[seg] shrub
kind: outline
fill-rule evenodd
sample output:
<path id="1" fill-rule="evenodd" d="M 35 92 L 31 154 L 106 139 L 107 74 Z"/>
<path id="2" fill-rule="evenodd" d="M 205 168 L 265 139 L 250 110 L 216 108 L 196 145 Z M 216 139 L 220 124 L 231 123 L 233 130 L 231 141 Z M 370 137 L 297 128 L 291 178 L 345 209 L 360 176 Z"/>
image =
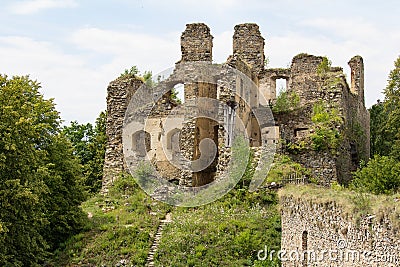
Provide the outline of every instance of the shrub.
<path id="1" fill-rule="evenodd" d="M 294 92 L 281 91 L 276 100 L 276 104 L 272 107 L 272 111 L 276 113 L 286 113 L 294 110 L 295 109 L 299 107 L 300 103 L 300 99 L 299 95 Z"/>
<path id="2" fill-rule="evenodd" d="M 400 163 L 393 158 L 386 156 L 380 156 L 376 155 L 373 159 L 369 161 L 367 165 L 364 164 L 364 167 L 358 170 L 354 174 L 354 179 L 351 184 L 351 188 L 358 191 L 365 192 L 370 192 L 376 194 L 391 194 L 395 193 L 399 191 L 400 185 Z"/>
<path id="3" fill-rule="evenodd" d="M 339 145 L 341 140 L 341 136 L 339 132 L 336 127 L 341 124 L 343 120 L 339 114 L 339 110 L 335 108 L 328 109 L 321 101 L 313 105 L 313 111 L 312 120 L 315 125 L 315 132 L 310 136 L 312 141 L 312 148 L 317 151 L 321 151 L 330 149 L 335 150 Z"/>

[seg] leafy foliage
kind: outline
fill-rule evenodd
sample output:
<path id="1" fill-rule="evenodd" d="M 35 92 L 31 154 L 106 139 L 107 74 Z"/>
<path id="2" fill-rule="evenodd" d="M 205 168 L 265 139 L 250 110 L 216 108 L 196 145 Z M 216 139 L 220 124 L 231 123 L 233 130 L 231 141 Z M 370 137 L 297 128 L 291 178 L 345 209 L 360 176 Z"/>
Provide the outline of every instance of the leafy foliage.
<path id="1" fill-rule="evenodd" d="M 0 74 L 0 223 L 1 227 L 0 236 L 0 266 L 34 266 L 43 261 L 49 255 L 49 249 L 56 247 L 67 237 L 79 230 L 84 222 L 79 205 L 84 196 L 80 184 L 80 167 L 77 161 L 73 157 L 70 144 L 60 132 L 60 120 L 59 115 L 52 100 L 45 100 L 39 92 L 40 84 L 26 76 L 9 78 Z"/>
<path id="2" fill-rule="evenodd" d="M 310 171 L 302 166 L 302 165 L 291 160 L 291 159 L 288 155 L 275 154 L 275 159 L 272 165 L 267 177 L 267 181 L 268 183 L 275 182 L 281 182 L 283 178 L 287 177 L 290 175 L 295 174 L 300 177 L 304 175 L 309 176 L 310 175 Z"/>
<path id="3" fill-rule="evenodd" d="M 317 69 L 317 71 L 318 75 L 322 76 L 324 75 L 330 70 L 332 62 L 326 57 L 323 57 L 322 61 L 319 65 Z"/>
<path id="4" fill-rule="evenodd" d="M 385 113 L 387 113 L 387 122 L 384 128 L 384 138 L 386 142 L 391 144 L 390 155 L 400 161 L 400 56 L 395 62 L 395 68 L 390 72 L 388 81 L 388 85 L 384 91 L 385 95 L 384 108 Z"/>
<path id="5" fill-rule="evenodd" d="M 81 166 L 83 166 L 84 184 L 89 192 L 93 193 L 99 191 L 101 187 L 103 168 L 107 137 L 106 136 L 106 112 L 101 112 L 96 120 L 94 128 L 91 123 L 83 124 L 78 124 L 78 121 L 71 122 L 70 126 L 64 127 L 63 132 L 71 142 L 74 148 L 73 153 L 79 158 Z"/>
<path id="6" fill-rule="evenodd" d="M 341 124 L 343 120 L 339 115 L 339 111 L 335 108 L 328 109 L 321 101 L 313 105 L 313 111 L 312 120 L 316 127 L 315 132 L 311 136 L 312 144 L 312 148 L 317 151 L 321 151 L 329 149 L 334 150 L 337 148 L 340 143 L 341 137 L 339 132 L 336 127 Z"/>
<path id="7" fill-rule="evenodd" d="M 202 207 L 187 209 L 177 209 L 173 214 L 173 222 L 165 226 L 160 246 L 155 258 L 157 265 L 164 266 L 253 266 L 260 266 L 261 263 L 257 260 L 257 252 L 267 246 L 272 249 L 279 250 L 280 246 L 280 234 L 281 230 L 280 217 L 276 204 L 277 199 L 275 194 L 270 195 L 266 192 L 250 193 L 241 189 L 234 189 L 222 199 Z M 264 266 L 277 266 L 266 260 Z"/>
<path id="8" fill-rule="evenodd" d="M 122 78 L 132 77 L 136 77 L 139 73 L 139 71 L 137 67 L 138 66 L 133 66 L 129 69 L 125 69 L 123 73 L 121 73 L 119 77 Z"/>
<path id="9" fill-rule="evenodd" d="M 48 157 L 45 161 L 45 167 L 41 171 L 45 174 L 43 178 L 48 190 L 48 194 L 44 200 L 45 208 L 44 209 L 48 223 L 44 228 L 42 232 L 43 236 L 50 246 L 51 251 L 55 249 L 69 237 L 74 234 L 78 233 L 84 226 L 86 221 L 86 217 L 79 205 L 86 199 L 82 185 L 81 176 L 81 170 L 78 159 L 73 156 L 71 143 L 61 134 L 54 137 L 47 149 Z"/>
<path id="10" fill-rule="evenodd" d="M 142 80 L 146 85 L 151 87 L 155 86 L 160 82 L 161 78 L 161 76 L 157 76 L 155 80 L 152 73 L 152 71 L 146 71 L 142 74 L 137 67 L 138 66 L 133 66 L 129 69 L 125 69 L 123 73 L 120 74 L 119 78 L 123 79 L 135 77 Z M 178 104 L 182 103 L 181 99 L 179 99 L 177 90 L 175 88 L 171 88 L 170 94 L 169 96 L 171 100 Z"/>
<path id="11" fill-rule="evenodd" d="M 400 163 L 395 159 L 391 157 L 383 156 L 376 155 L 373 159 L 368 162 L 364 167 L 358 170 L 354 174 L 354 179 L 351 185 L 352 188 L 358 191 L 366 192 L 370 192 L 376 194 L 391 194 L 395 193 L 399 190 L 400 186 Z"/>
<path id="12" fill-rule="evenodd" d="M 105 196 L 98 193 L 82 204 L 83 208 L 91 217 L 89 223 L 84 231 L 70 238 L 56 254 L 50 266 L 117 266 L 121 261 L 125 261 L 134 266 L 144 266 L 152 241 L 152 236 L 155 233 L 161 218 L 169 211 L 170 206 L 157 202 L 155 202 L 140 189 L 132 176 L 126 174 L 122 174 L 110 188 L 109 194 Z"/>
<path id="13" fill-rule="evenodd" d="M 273 107 L 272 106 L 272 111 L 276 113 L 286 113 L 294 110 L 299 107 L 300 102 L 300 98 L 299 95 L 294 92 L 280 91 L 280 92 Z"/>
<path id="14" fill-rule="evenodd" d="M 278 261 L 257 261 L 257 252 L 266 246 L 277 251 L 280 247 L 281 226 L 276 194 L 260 191 L 251 193 L 245 188 L 247 184 L 247 178 L 223 198 L 207 205 L 195 208 L 178 208 L 169 206 L 153 200 L 140 189 L 135 182 L 140 178 L 122 174 L 114 183 L 110 189 L 107 197 L 98 193 L 82 205 L 85 211 L 89 213 L 92 217 L 86 231 L 73 236 L 57 254 L 51 266 L 79 265 L 114 266 L 122 261 L 127 261 L 129 265 L 144 266 L 158 226 L 161 220 L 167 212 L 171 213 L 173 221 L 165 226 L 158 250 L 155 256 L 156 266 L 202 266 L 206 264 L 213 266 L 280 266 Z M 137 169 L 136 175 L 140 176 L 149 173 L 145 165 Z M 251 173 L 253 168 L 249 165 L 245 173 Z"/>
<path id="15" fill-rule="evenodd" d="M 380 103 L 375 104 L 369 109 L 370 117 L 370 136 L 371 156 L 375 155 L 388 156 L 392 148 L 392 143 L 387 137 L 385 133 L 386 130 L 385 127 L 388 120 L 388 115 L 385 111 L 383 102 L 378 102 Z"/>

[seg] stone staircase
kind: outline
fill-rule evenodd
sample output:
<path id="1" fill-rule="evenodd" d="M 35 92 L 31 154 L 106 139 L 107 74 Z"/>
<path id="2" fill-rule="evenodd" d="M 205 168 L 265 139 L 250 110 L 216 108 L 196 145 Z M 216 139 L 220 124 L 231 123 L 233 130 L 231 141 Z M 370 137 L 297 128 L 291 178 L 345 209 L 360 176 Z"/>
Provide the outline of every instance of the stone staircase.
<path id="1" fill-rule="evenodd" d="M 146 265 L 148 267 L 153 267 L 155 266 L 154 261 L 154 256 L 156 252 L 157 251 L 161 240 L 163 228 L 165 227 L 165 225 L 171 222 L 171 214 L 169 213 L 167 213 L 165 217 L 165 219 L 161 220 L 156 232 L 153 243 L 150 249 L 146 262 L 147 262 Z"/>

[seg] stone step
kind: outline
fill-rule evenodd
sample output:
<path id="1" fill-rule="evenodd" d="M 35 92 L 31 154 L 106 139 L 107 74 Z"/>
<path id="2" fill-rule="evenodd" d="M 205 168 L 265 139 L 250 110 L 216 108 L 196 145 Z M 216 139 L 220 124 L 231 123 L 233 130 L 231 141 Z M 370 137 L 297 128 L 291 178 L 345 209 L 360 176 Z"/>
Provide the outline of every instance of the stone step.
<path id="1" fill-rule="evenodd" d="M 157 228 L 155 236 L 154 234 L 154 239 L 146 260 L 146 266 L 151 267 L 155 266 L 154 260 L 154 256 L 157 250 L 160 243 L 164 226 L 172 221 L 171 219 L 171 215 L 168 213 L 167 212 L 165 219 L 161 220 L 159 225 Z"/>

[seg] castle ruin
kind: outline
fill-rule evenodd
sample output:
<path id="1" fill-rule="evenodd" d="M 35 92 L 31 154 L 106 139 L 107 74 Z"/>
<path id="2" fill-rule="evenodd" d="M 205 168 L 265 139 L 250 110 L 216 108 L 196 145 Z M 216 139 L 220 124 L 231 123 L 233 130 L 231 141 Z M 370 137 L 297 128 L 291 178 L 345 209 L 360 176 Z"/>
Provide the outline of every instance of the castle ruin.
<path id="1" fill-rule="evenodd" d="M 247 92 L 242 80 L 237 81 L 233 89 L 222 86 L 221 77 L 217 75 L 210 78 L 212 82 L 187 83 L 183 80 L 169 84 L 171 90 L 178 82 L 184 85 L 184 101 L 204 97 L 221 101 L 231 108 L 223 110 L 206 104 L 205 108 L 216 112 L 225 126 L 208 118 L 198 118 L 182 125 L 180 129 L 166 127 L 165 120 L 178 105 L 168 92 L 153 106 L 144 131 L 136 131 L 131 138 L 130 148 L 136 156 L 143 157 L 147 155 L 166 179 L 183 185 L 196 187 L 212 182 L 225 167 L 230 151 L 229 129 L 233 129 L 232 122 L 235 115 L 240 117 L 248 134 L 249 145 L 255 149 L 260 146 L 263 140 L 277 144 L 279 153 L 286 154 L 306 168 L 310 168 L 311 174 L 321 184 L 328 185 L 335 181 L 346 184 L 351 178 L 351 172 L 355 170 L 362 159 L 367 160 L 369 156 L 369 114 L 365 107 L 364 96 L 364 72 L 363 59 L 359 56 L 354 57 L 348 62 L 351 69 L 351 83 L 348 84 L 342 68 L 330 66 L 329 62 L 325 57 L 300 54 L 294 57 L 289 68 L 266 68 L 264 50 L 265 41 L 255 23 L 235 25 L 233 39 L 233 53 L 224 64 L 238 70 L 246 75 L 258 90 Z M 110 83 L 107 89 L 107 122 L 106 133 L 108 138 L 104 168 L 103 189 L 107 188 L 127 166 L 124 157 L 122 139 L 122 129 L 126 110 L 133 95 L 143 83 L 142 79 L 132 76 L 118 78 Z M 181 48 L 182 56 L 176 67 L 179 73 L 179 64 L 190 62 L 205 62 L 212 65 L 212 55 L 213 39 L 209 27 L 202 23 L 187 24 L 181 38 Z M 170 164 L 168 158 L 163 152 L 162 145 L 173 154 L 177 148 L 173 144 L 179 141 L 181 153 L 188 159 L 197 161 L 201 156 L 200 142 L 207 138 L 213 140 L 217 147 L 217 155 L 207 168 L 194 172 L 182 171 Z M 272 108 L 274 120 L 271 125 L 259 125 L 252 108 L 264 107 Z M 277 93 L 277 82 L 282 78 L 286 84 L 285 98 Z M 166 139 L 166 144 L 162 144 L 161 137 Z M 134 140 L 144 140 L 142 143 Z"/>

